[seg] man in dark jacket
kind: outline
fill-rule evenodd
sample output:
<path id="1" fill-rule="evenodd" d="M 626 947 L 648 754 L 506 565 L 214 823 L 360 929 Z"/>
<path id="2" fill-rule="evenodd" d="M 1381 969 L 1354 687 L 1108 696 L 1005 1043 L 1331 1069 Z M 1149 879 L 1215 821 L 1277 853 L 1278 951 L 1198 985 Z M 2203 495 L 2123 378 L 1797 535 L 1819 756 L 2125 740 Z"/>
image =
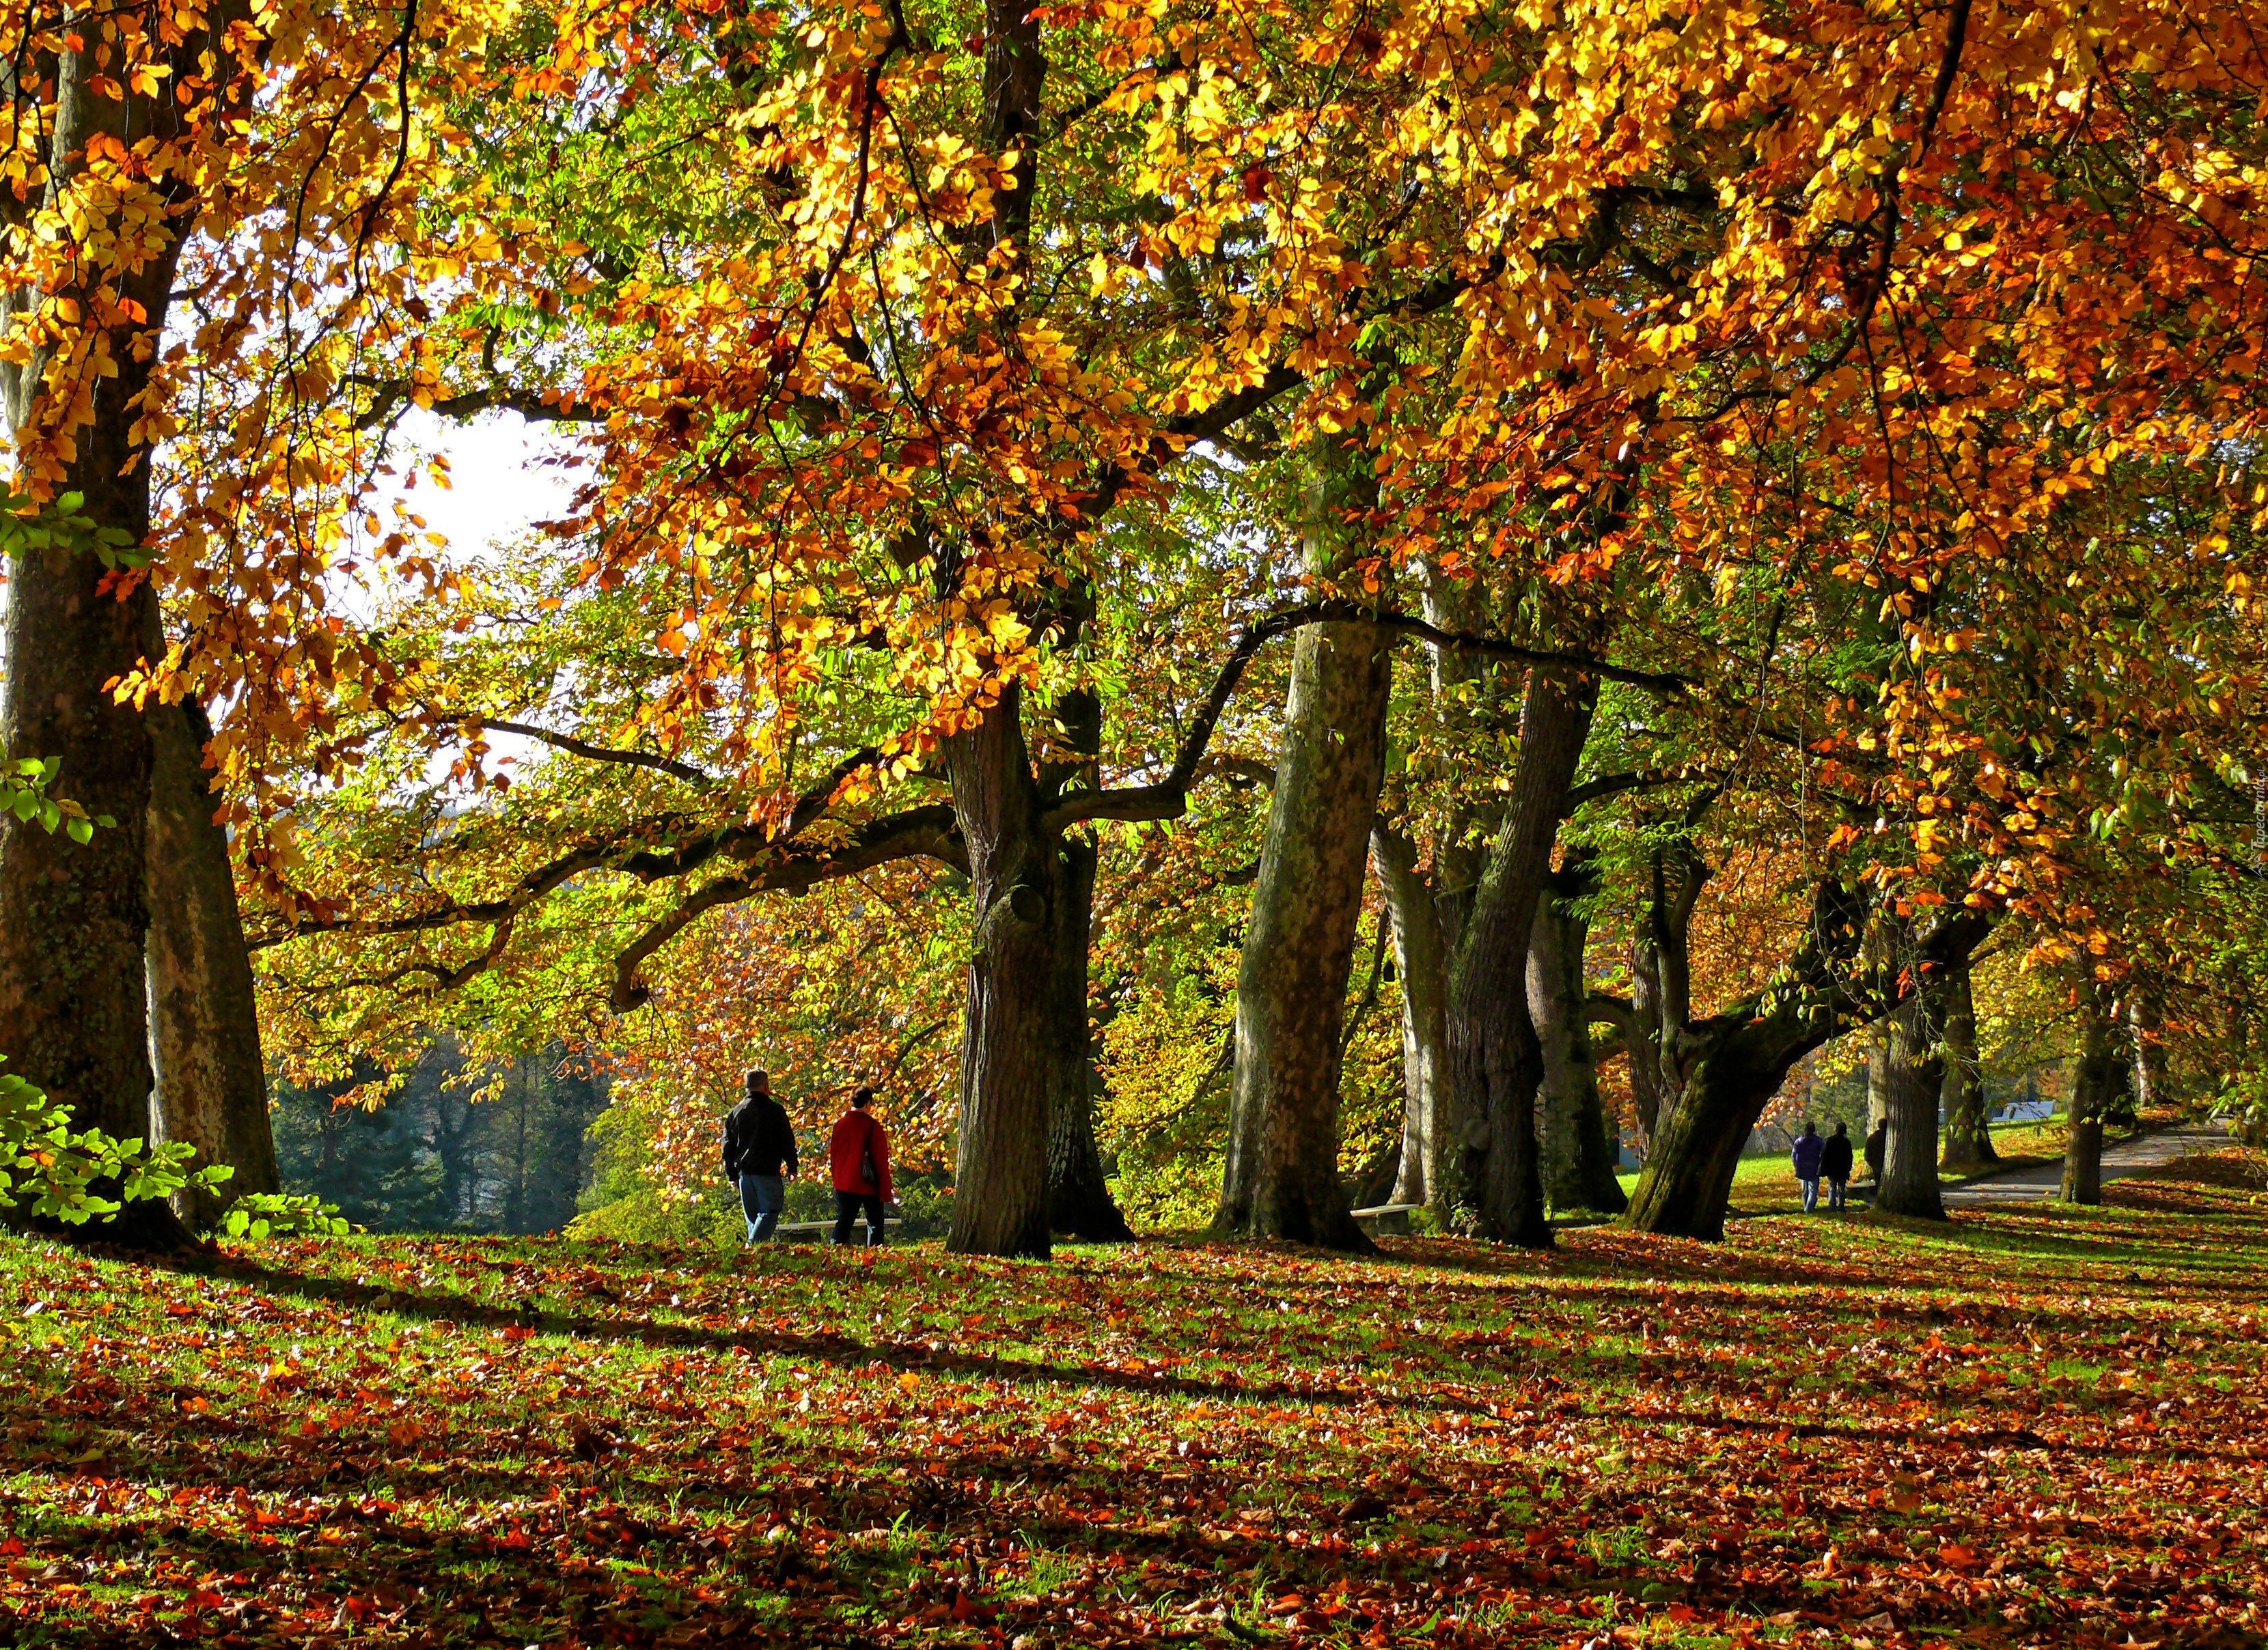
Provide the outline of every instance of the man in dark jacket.
<path id="1" fill-rule="evenodd" d="M 784 1207 L 784 1178 L 797 1174 L 799 1164 L 794 1130 L 783 1107 L 771 1096 L 768 1072 L 752 1069 L 746 1076 L 746 1098 L 727 1114 L 724 1130 L 723 1164 L 725 1177 L 738 1186 L 747 1226 L 746 1243 L 767 1242 L 773 1236 Z"/>
<path id="2" fill-rule="evenodd" d="M 1821 1157 L 1821 1175 L 1830 1184 L 1830 1210 L 1841 1210 L 1846 1208 L 1847 1187 L 1853 1163 L 1853 1148 L 1848 1135 L 1848 1123 L 1837 1121 L 1833 1135 L 1824 1142 Z"/>
<path id="3" fill-rule="evenodd" d="M 1802 1191 L 1802 1207 L 1807 1214 L 1816 1210 L 1824 1145 L 1812 1121 L 1807 1119 L 1799 1136 L 1794 1141 L 1792 1152 L 1793 1165 Z"/>
<path id="4" fill-rule="evenodd" d="M 1865 1141 L 1864 1155 L 1869 1171 L 1869 1177 L 1878 1193 L 1887 1156 L 1887 1118 L 1875 1125 Z"/>

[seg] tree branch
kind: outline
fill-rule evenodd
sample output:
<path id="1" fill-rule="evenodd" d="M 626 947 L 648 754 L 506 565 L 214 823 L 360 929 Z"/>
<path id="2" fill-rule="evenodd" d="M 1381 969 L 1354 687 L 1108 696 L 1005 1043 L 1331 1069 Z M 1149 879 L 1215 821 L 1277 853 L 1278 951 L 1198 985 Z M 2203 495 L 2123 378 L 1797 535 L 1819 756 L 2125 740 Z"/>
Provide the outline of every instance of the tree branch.
<path id="1" fill-rule="evenodd" d="M 1312 623 L 1367 623 L 1420 637 L 1439 646 L 1473 651 L 1566 674 L 1595 676 L 1667 694 L 1683 693 L 1692 684 L 1681 675 L 1630 670 L 1587 656 L 1534 649 L 1493 637 L 1445 631 L 1416 615 L 1377 612 L 1344 600 L 1323 600 L 1277 612 L 1247 630 L 1223 664 L 1167 778 L 1154 784 L 1111 790 L 1090 790 L 1069 794 L 1042 817 L 1043 829 L 1058 831 L 1087 820 L 1107 818 L 1126 823 L 1180 818 L 1186 810 L 1188 791 L 1230 698 L 1259 649 L 1278 637 Z"/>
<path id="2" fill-rule="evenodd" d="M 565 400 L 549 400 L 540 392 L 502 385 L 433 400 L 427 409 L 448 419 L 468 419 L 491 410 L 512 411 L 531 422 L 603 422 L 607 414 L 594 407 L 577 407 Z M 374 392 L 372 404 L 355 420 L 356 430 L 365 431 L 385 424 L 415 395 L 413 386 L 405 381 L 379 379 L 364 374 L 347 374 L 342 382 Z"/>
<path id="3" fill-rule="evenodd" d="M 514 721 L 482 716 L 475 719 L 479 726 L 525 737 L 589 760 L 645 767 L 665 773 L 703 789 L 716 783 L 716 776 L 697 766 L 665 757 L 619 748 L 596 745 L 574 737 Z"/>

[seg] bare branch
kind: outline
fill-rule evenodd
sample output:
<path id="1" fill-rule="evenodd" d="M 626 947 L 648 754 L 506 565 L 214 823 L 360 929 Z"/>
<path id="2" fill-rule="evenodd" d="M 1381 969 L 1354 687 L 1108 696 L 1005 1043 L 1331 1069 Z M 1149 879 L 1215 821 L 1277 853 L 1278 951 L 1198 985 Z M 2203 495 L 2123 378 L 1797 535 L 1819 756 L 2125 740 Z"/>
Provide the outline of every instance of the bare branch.
<path id="1" fill-rule="evenodd" d="M 659 755 L 614 747 L 601 746 L 538 726 L 499 718 L 478 717 L 479 726 L 525 737 L 589 760 L 652 768 L 705 789 L 716 784 L 715 776 L 698 766 Z"/>

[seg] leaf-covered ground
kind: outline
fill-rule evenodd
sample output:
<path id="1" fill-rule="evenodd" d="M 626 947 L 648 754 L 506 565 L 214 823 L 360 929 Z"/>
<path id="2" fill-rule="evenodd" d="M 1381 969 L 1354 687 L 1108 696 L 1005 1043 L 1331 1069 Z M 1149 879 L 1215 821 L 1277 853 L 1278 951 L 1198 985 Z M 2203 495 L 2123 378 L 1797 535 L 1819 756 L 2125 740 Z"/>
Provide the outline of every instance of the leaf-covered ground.
<path id="1" fill-rule="evenodd" d="M 2232 1151 L 2115 1186 L 2108 1210 L 1990 1212 L 1928 1232 L 1857 1217 L 1749 1219 L 1718 1249 L 1589 1229 L 1546 1258 L 1410 1239 L 1372 1263 L 1189 1243 L 1070 1251 L 1048 1266 L 785 1247 L 734 1260 L 547 1242 L 376 1239 L 270 1243 L 165 1271 L 1 1238 L 0 1644 L 465 1645 L 1861 1644 L 2253 1646 L 2263 1642 L 2268 1450 L 2260 1401 L 2268 1220 L 2257 1166 Z"/>

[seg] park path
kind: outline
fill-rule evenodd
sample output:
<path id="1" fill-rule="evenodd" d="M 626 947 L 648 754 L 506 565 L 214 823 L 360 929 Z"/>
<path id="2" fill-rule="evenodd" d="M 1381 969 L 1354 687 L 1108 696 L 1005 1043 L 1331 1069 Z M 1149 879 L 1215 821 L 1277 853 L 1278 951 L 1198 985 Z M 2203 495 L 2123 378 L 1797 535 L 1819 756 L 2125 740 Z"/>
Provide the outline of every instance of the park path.
<path id="1" fill-rule="evenodd" d="M 2182 1157 L 2213 1149 L 2228 1140 L 2227 1129 L 2218 1122 L 2177 1126 L 2132 1138 L 2103 1149 L 2101 1177 L 2105 1183 L 2167 1164 Z M 2062 1169 L 2059 1161 L 2004 1171 L 1943 1190 L 1942 1198 L 1948 1208 L 2043 1200 L 2053 1198 L 2059 1190 Z"/>

